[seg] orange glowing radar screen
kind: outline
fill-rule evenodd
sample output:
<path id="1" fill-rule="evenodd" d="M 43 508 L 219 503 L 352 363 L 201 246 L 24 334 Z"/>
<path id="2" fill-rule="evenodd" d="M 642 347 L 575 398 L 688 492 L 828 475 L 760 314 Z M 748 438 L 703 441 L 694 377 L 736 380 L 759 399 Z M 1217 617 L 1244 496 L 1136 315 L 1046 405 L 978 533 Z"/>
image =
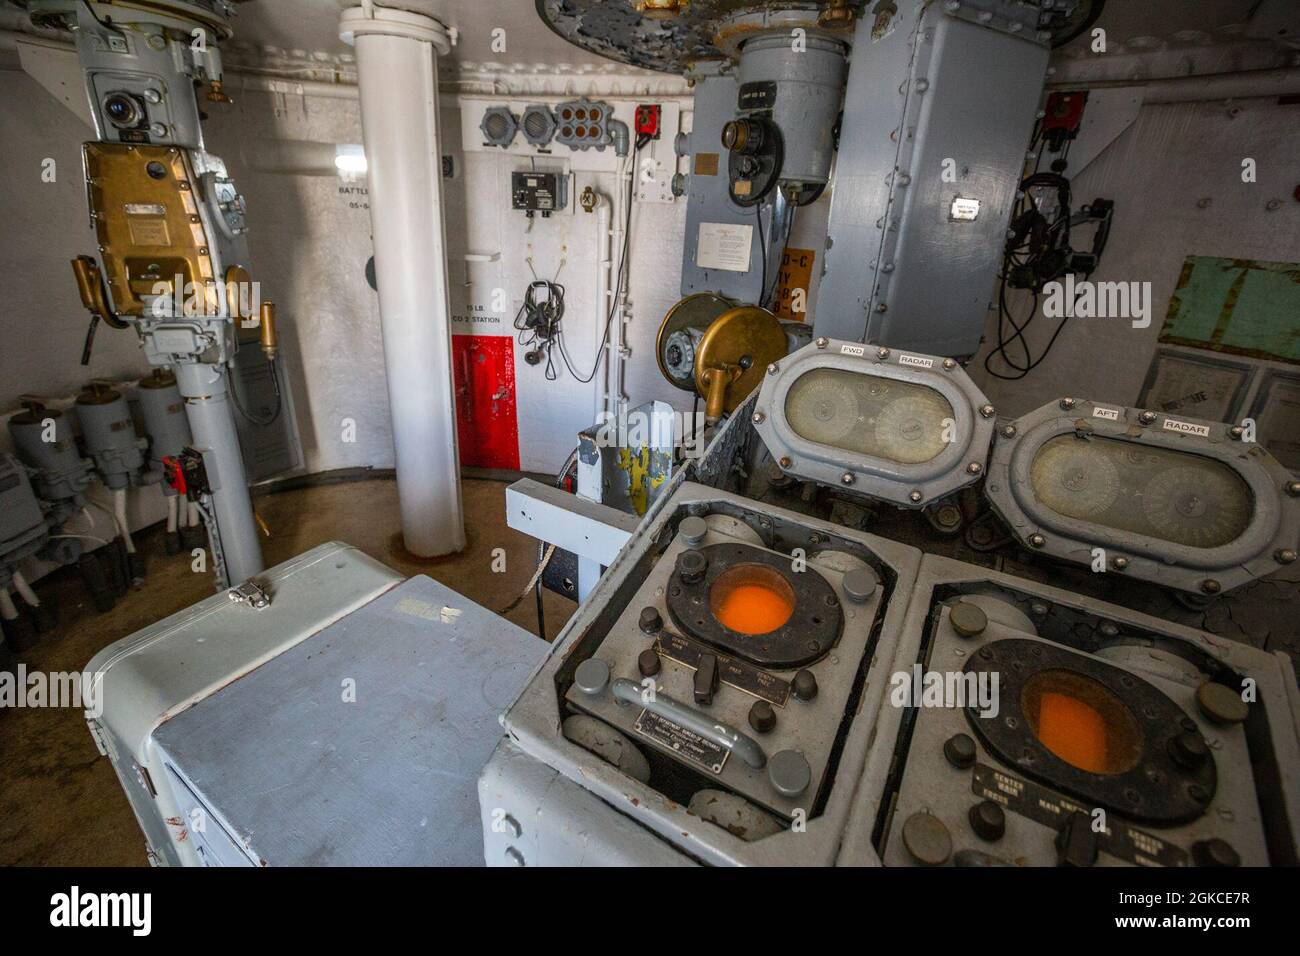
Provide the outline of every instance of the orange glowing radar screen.
<path id="1" fill-rule="evenodd" d="M 1065 694 L 1046 692 L 1041 695 L 1037 731 L 1038 738 L 1050 751 L 1074 767 L 1093 773 L 1105 773 L 1107 768 L 1107 738 L 1105 722 L 1100 713 L 1079 699 Z"/>
<path id="2" fill-rule="evenodd" d="M 731 630 L 746 635 L 767 634 L 784 626 L 793 613 L 795 604 L 794 594 L 789 585 L 774 572 L 767 568 L 740 567 L 725 573 L 715 583 L 711 596 L 711 609 L 720 623 Z"/>

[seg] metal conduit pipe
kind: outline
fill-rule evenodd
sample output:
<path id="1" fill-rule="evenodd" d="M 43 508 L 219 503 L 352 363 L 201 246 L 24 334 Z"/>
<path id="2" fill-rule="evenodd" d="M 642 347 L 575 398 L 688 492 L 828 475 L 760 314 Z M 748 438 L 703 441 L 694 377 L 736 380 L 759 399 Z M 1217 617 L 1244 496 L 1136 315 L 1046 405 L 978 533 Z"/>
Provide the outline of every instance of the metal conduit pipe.
<path id="1" fill-rule="evenodd" d="M 1050 82 L 1047 86 L 1047 90 L 1142 89 L 1144 104 L 1156 104 L 1270 97 L 1289 95 L 1300 95 L 1300 66 L 1283 68 L 1153 79 L 1088 80 L 1073 82 L 1066 80 Z"/>

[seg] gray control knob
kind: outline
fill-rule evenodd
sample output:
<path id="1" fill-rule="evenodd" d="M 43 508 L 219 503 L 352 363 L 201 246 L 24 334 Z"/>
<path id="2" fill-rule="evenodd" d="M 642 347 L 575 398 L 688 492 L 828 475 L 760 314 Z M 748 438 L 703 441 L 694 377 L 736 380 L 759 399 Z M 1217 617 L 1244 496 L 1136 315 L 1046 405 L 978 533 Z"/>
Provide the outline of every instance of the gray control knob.
<path id="1" fill-rule="evenodd" d="M 656 651 L 652 648 L 647 648 L 639 653 L 637 664 L 639 673 L 644 677 L 651 677 L 659 673 L 661 669 L 661 663 L 660 658 Z"/>
<path id="2" fill-rule="evenodd" d="M 751 727 L 757 732 L 763 734 L 769 733 L 776 725 L 777 720 L 775 712 L 770 703 L 761 700 L 754 703 L 749 712 L 748 721 Z"/>
<path id="3" fill-rule="evenodd" d="M 794 676 L 792 683 L 793 693 L 798 699 L 805 702 L 810 701 L 816 697 L 818 692 L 818 684 L 814 673 L 807 669 L 801 669 Z"/>
<path id="4" fill-rule="evenodd" d="M 953 629 L 959 636 L 968 638 L 978 636 L 986 629 L 988 622 L 985 612 L 977 606 L 963 601 L 959 601 L 951 607 L 949 620 Z"/>
<path id="5" fill-rule="evenodd" d="M 951 836 L 945 824 L 935 816 L 927 812 L 917 812 L 908 817 L 902 828 L 902 837 L 904 845 L 914 860 L 922 865 L 939 866 L 947 862 L 952 855 L 952 841 Z"/>
<path id="6" fill-rule="evenodd" d="M 594 696 L 600 693 L 608 686 L 610 679 L 610 668 L 605 662 L 591 657 L 577 666 L 574 676 L 575 686 L 585 694 Z"/>
<path id="7" fill-rule="evenodd" d="M 662 617 L 658 610 L 652 606 L 647 606 L 641 609 L 639 617 L 639 626 L 642 631 L 647 634 L 655 634 L 659 632 L 663 625 Z"/>
<path id="8" fill-rule="evenodd" d="M 792 750 L 783 750 L 771 757 L 768 763 L 769 780 L 777 791 L 786 797 L 797 797 L 806 790 L 811 780 L 811 769 L 806 759 L 800 754 Z"/>
<path id="9" fill-rule="evenodd" d="M 707 570 L 708 560 L 701 552 L 694 550 L 685 550 L 677 557 L 677 569 L 682 581 L 687 584 L 695 584 L 702 580 Z"/>
<path id="10" fill-rule="evenodd" d="M 997 841 L 1005 834 L 1005 813 L 997 803 L 991 800 L 984 800 L 972 806 L 968 814 L 968 819 L 973 831 L 982 839 L 988 841 Z"/>
<path id="11" fill-rule="evenodd" d="M 874 572 L 866 568 L 858 568 L 845 575 L 842 582 L 845 593 L 849 600 L 858 603 L 864 603 L 872 597 L 878 585 L 878 580 Z"/>
<path id="12" fill-rule="evenodd" d="M 696 516 L 690 516 L 683 519 L 678 526 L 678 532 L 690 546 L 694 546 L 699 544 L 707 534 L 709 529 L 707 522 L 703 518 Z"/>

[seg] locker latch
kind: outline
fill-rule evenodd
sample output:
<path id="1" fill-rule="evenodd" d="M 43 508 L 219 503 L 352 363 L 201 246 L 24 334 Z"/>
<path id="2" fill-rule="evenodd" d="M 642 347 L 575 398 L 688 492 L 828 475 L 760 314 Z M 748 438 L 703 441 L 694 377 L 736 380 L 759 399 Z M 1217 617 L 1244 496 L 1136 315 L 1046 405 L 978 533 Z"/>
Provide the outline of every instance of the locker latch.
<path id="1" fill-rule="evenodd" d="M 270 605 L 270 596 L 266 589 L 250 579 L 237 586 L 230 589 L 226 594 L 231 602 L 247 604 L 254 609 L 261 609 Z"/>

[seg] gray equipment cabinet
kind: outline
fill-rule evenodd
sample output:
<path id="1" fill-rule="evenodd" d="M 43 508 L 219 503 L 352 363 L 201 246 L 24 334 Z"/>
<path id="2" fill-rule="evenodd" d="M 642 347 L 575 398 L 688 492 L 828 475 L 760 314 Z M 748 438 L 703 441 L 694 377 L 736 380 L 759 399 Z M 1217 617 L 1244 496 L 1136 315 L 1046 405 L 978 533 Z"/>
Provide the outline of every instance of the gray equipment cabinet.
<path id="1" fill-rule="evenodd" d="M 478 774 L 502 736 L 497 718 L 541 659 L 547 645 L 427 577 L 403 578 L 346 544 L 324 544 L 255 578 L 237 599 L 221 593 L 108 647 L 87 665 L 103 713 L 87 719 L 101 751 L 109 756 L 144 832 L 151 862 L 169 865 L 475 865 L 483 863 L 475 787 Z"/>
<path id="2" fill-rule="evenodd" d="M 816 335 L 956 357 L 971 355 L 978 349 L 1042 89 L 1050 51 L 1046 37 L 1035 30 L 1039 4 L 1006 4 L 979 0 L 956 3 L 895 0 L 859 20 L 853 46 L 828 230 L 829 238 L 815 324 Z"/>

